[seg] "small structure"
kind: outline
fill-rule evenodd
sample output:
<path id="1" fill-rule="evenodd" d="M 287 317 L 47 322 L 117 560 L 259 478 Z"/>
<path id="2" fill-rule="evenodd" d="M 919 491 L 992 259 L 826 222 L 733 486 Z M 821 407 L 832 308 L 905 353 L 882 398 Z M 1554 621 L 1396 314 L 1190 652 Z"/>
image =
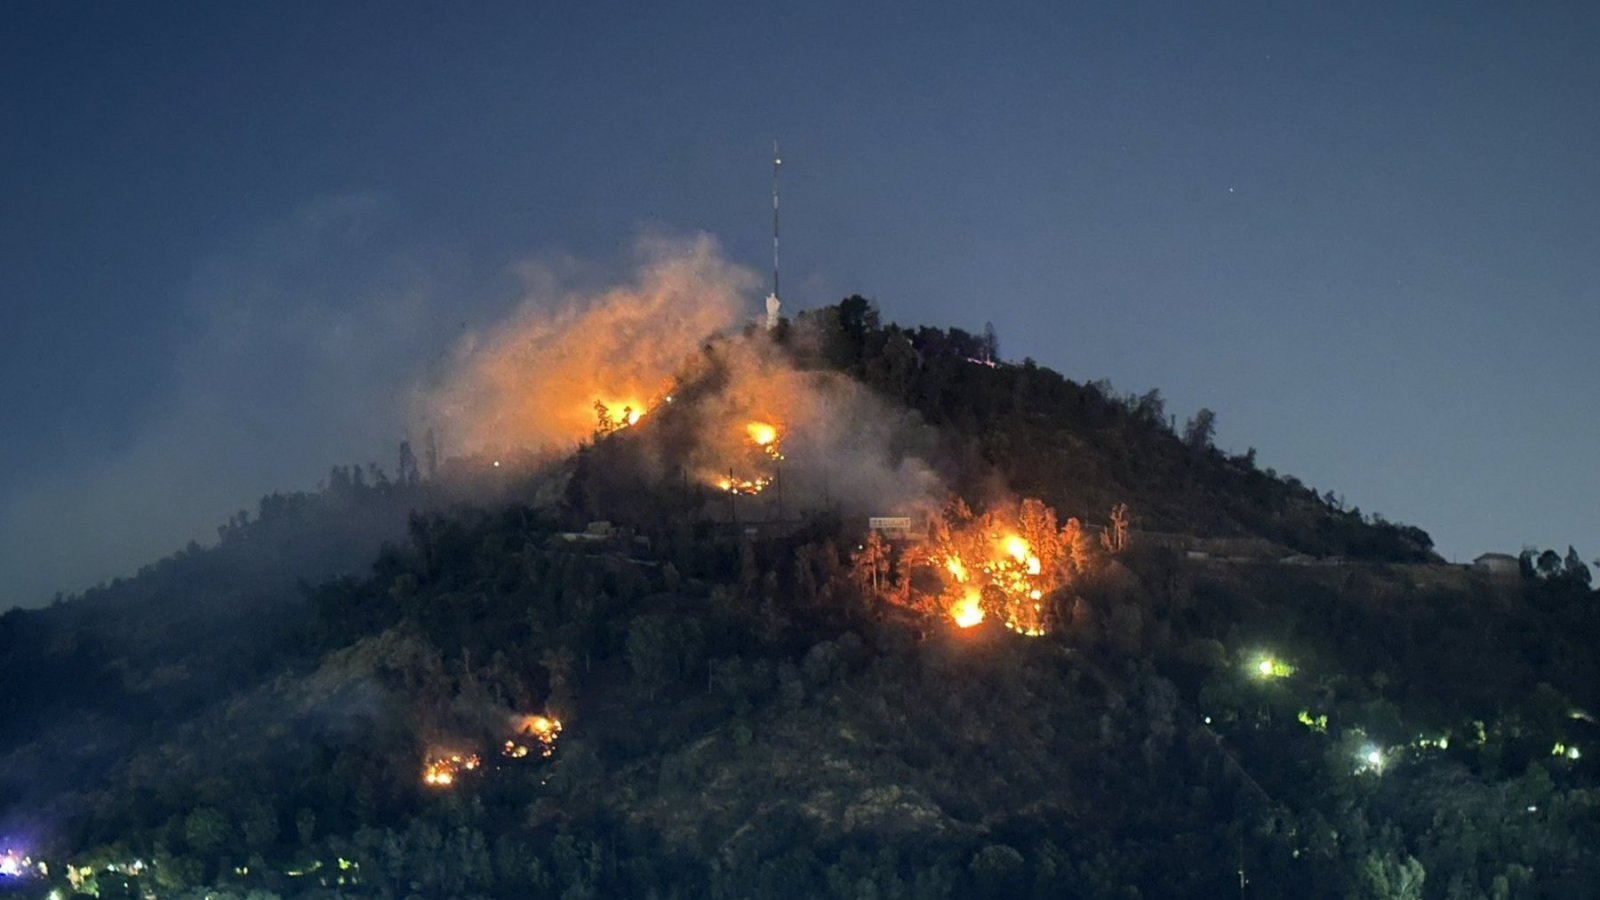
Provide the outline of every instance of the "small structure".
<path id="1" fill-rule="evenodd" d="M 569 542 L 599 542 L 608 541 L 622 536 L 621 529 L 614 527 L 610 521 L 593 521 L 588 524 L 583 532 L 564 532 L 560 533 L 561 538 Z"/>
<path id="2" fill-rule="evenodd" d="M 1472 566 L 1474 570 L 1488 575 L 1501 577 L 1516 576 L 1520 573 L 1520 563 L 1518 558 L 1509 554 L 1491 552 L 1482 554 L 1474 559 Z"/>
<path id="3" fill-rule="evenodd" d="M 880 533 L 883 538 L 890 540 L 906 540 L 914 537 L 912 530 L 912 519 L 908 517 L 869 517 L 868 522 L 868 529 Z"/>

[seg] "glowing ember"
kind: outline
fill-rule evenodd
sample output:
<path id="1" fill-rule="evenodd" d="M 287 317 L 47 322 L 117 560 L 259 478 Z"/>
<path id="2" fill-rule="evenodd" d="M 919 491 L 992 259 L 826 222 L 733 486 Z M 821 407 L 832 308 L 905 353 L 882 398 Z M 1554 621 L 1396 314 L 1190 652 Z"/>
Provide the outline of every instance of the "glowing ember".
<path id="1" fill-rule="evenodd" d="M 429 760 L 424 768 L 423 780 L 426 785 L 438 787 L 448 787 L 455 783 L 462 772 L 474 771 L 481 766 L 481 758 L 475 754 L 453 754 L 443 757 L 439 757 Z"/>

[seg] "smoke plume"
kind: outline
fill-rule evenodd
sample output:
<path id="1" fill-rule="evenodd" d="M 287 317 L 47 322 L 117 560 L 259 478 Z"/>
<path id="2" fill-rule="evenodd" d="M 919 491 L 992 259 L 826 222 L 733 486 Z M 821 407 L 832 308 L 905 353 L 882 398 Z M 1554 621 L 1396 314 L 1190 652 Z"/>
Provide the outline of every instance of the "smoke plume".
<path id="1" fill-rule="evenodd" d="M 618 417 L 642 413 L 663 401 L 674 378 L 706 339 L 737 321 L 744 305 L 740 295 L 759 282 L 754 274 L 723 259 L 713 238 L 702 236 L 686 240 L 648 239 L 638 246 L 639 271 L 631 283 L 595 293 L 531 294 L 509 320 L 489 334 L 470 335 L 460 343 L 452 370 L 442 386 L 423 392 L 418 400 L 418 417 L 441 428 L 453 450 L 471 453 L 550 446 L 565 449 L 590 436 L 597 428 L 596 402 Z"/>
<path id="2" fill-rule="evenodd" d="M 640 245 L 638 273 L 625 285 L 597 291 L 535 290 L 503 325 L 463 340 L 445 383 L 419 393 L 419 415 L 443 429 L 452 452 L 504 454 L 543 449 L 567 450 L 584 440 L 624 431 L 603 442 L 608 458 L 602 476 L 613 483 L 607 497 L 627 496 L 633 482 L 675 480 L 725 492 L 733 482 L 753 497 L 744 502 L 742 518 L 779 501 L 789 513 L 825 505 L 855 514 L 921 507 L 940 496 L 939 481 L 925 460 L 932 458 L 935 438 L 913 413 L 893 407 L 857 382 L 837 372 L 804 368 L 788 348 L 810 346 L 804 329 L 793 330 L 787 347 L 748 317 L 747 297 L 760 283 L 755 274 L 724 259 L 711 237 L 683 240 L 653 239 Z M 753 429 L 771 433 L 771 445 L 755 440 Z M 617 512 L 600 503 L 591 512 L 608 516 Z"/>

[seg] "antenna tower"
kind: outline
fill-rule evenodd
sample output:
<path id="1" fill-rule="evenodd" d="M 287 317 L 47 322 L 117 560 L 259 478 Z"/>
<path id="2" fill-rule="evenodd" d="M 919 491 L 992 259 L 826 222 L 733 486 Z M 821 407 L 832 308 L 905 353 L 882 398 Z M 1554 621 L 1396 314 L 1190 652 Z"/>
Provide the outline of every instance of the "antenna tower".
<path id="1" fill-rule="evenodd" d="M 775 138 L 773 145 L 773 293 L 774 297 L 780 297 L 779 286 L 779 174 L 781 163 L 778 142 Z"/>
<path id="2" fill-rule="evenodd" d="M 766 320 L 767 331 L 773 331 L 780 323 L 779 272 L 779 175 L 781 163 L 777 139 L 773 143 L 773 177 L 772 188 L 773 210 L 773 290 L 766 302 L 767 313 Z"/>

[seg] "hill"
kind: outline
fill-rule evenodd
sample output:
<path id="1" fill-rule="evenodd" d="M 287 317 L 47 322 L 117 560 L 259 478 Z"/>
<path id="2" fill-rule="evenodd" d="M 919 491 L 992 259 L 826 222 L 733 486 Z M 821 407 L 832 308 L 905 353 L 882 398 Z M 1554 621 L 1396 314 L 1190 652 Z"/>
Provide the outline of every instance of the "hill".
<path id="1" fill-rule="evenodd" d="M 1343 511 L 1328 497 L 1173 432 L 1156 395 L 1125 399 L 1034 365 L 996 362 L 992 341 L 958 332 L 883 326 L 867 301 L 853 297 L 778 328 L 712 340 L 663 401 L 638 418 L 598 409 L 595 435 L 575 456 L 514 462 L 503 454 L 456 461 L 430 481 L 355 488 L 348 473 L 326 490 L 234 522 L 216 547 L 190 549 L 128 580 L 45 609 L 0 616 L 0 827 L 23 895 L 566 897 L 1326 896 L 1425 897 L 1586 896 L 1596 882 L 1593 743 L 1600 674 L 1589 652 L 1600 632 L 1589 574 L 1574 553 L 1508 578 L 1467 572 L 1435 583 L 1413 577 L 1413 565 L 1438 567 L 1424 532 Z M 1253 540 L 1338 566 L 1193 559 L 1156 534 Z M 393 538 L 364 568 L 351 565 L 385 528 Z M 968 594 L 981 621 L 956 620 Z M 873 513 L 913 525 L 868 527 Z"/>

